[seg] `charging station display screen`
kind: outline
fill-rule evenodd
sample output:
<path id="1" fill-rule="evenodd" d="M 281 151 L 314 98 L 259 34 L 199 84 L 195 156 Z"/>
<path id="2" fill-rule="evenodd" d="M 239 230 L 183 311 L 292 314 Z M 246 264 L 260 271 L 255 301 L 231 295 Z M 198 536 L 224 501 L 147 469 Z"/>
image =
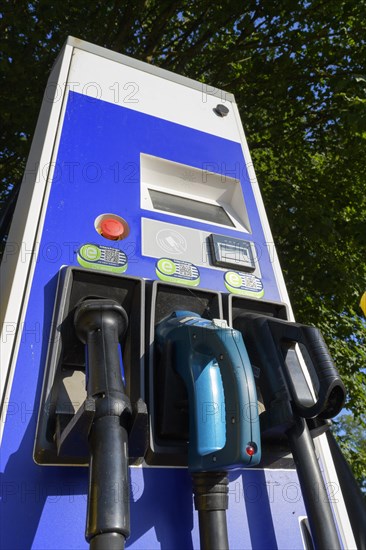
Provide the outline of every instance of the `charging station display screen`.
<path id="1" fill-rule="evenodd" d="M 212 223 L 235 227 L 233 223 L 222 206 L 216 205 L 165 193 L 157 190 L 149 189 L 149 193 L 153 204 L 154 209 L 175 214 L 207 221 Z"/>
<path id="2" fill-rule="evenodd" d="M 242 263 L 250 263 L 251 261 L 248 248 L 242 248 L 235 245 L 230 244 L 226 243 L 219 243 L 220 256 L 224 262 L 235 262 L 239 264 Z"/>
<path id="3" fill-rule="evenodd" d="M 226 236 L 223 235 L 211 234 L 208 239 L 210 244 L 213 265 L 226 268 L 232 267 L 246 271 L 252 272 L 256 270 L 256 266 L 250 242 L 245 240 Z"/>

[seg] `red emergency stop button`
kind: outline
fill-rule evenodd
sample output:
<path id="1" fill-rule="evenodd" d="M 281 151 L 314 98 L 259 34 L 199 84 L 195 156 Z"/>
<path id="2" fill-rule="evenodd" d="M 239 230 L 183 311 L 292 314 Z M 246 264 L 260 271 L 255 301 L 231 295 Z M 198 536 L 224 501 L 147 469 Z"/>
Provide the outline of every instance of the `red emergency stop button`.
<path id="1" fill-rule="evenodd" d="M 112 240 L 120 240 L 122 237 L 125 230 L 124 226 L 119 220 L 111 218 L 104 218 L 100 224 L 100 231 L 103 237 Z"/>

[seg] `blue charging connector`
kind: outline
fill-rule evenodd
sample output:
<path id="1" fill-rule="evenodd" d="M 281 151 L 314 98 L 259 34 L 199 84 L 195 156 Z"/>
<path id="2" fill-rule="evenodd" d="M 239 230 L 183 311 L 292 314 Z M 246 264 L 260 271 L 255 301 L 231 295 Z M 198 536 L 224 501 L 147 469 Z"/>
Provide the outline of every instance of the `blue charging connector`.
<path id="1" fill-rule="evenodd" d="M 225 321 L 204 319 L 194 312 L 186 311 L 176 311 L 157 325 L 156 332 L 156 343 L 162 351 L 167 345 L 173 354 L 172 364 L 183 380 L 187 389 L 189 404 L 189 442 L 188 465 L 191 472 L 214 471 L 224 471 L 235 468 L 253 466 L 259 463 L 261 457 L 260 434 L 256 388 L 251 364 L 240 332 L 227 326 Z"/>

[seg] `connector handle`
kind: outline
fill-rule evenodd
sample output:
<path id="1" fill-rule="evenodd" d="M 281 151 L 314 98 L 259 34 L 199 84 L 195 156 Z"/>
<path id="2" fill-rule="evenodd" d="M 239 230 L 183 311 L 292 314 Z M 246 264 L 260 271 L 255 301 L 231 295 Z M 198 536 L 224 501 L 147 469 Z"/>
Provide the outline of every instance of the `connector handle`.
<path id="1" fill-rule="evenodd" d="M 156 330 L 156 343 L 162 349 L 168 345 L 174 355 L 172 362 L 176 371 L 184 381 L 188 393 L 190 430 L 188 463 L 190 471 L 217 471 L 258 464 L 260 460 L 260 440 L 257 395 L 252 368 L 240 333 L 227 326 L 225 322 L 204 319 L 195 313 L 186 311 L 178 311 L 159 323 Z"/>

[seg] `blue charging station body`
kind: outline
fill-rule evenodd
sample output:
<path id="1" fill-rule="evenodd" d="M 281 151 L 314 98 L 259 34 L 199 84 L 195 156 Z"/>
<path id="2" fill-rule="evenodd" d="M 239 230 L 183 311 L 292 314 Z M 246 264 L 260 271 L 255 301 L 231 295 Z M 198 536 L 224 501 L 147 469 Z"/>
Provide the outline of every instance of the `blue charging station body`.
<path id="1" fill-rule="evenodd" d="M 289 304 L 280 269 L 233 96 L 153 68 L 70 38 L 51 75 L 14 222 L 2 266 L 6 299 L 3 339 L 4 352 L 3 391 L 4 414 L 1 459 L 1 549 L 87 548 L 84 537 L 88 469 L 37 465 L 32 457 L 44 371 L 51 334 L 53 311 L 60 269 L 67 265 L 97 272 L 159 281 L 189 289 L 209 289 L 230 297 Z M 228 527 L 231 548 L 303 548 L 301 521 L 306 514 L 295 469 L 275 466 L 263 468 L 239 468 L 230 472 Z M 131 536 L 126 545 L 130 548 L 199 548 L 198 520 L 193 508 L 190 477 L 186 467 L 158 467 L 143 465 L 131 467 Z M 107 238 L 103 232 L 109 219 L 117 222 L 117 237 Z M 228 106 L 229 114 L 222 118 L 214 109 L 220 104 Z M 336 489 L 332 478 L 330 490 Z"/>

